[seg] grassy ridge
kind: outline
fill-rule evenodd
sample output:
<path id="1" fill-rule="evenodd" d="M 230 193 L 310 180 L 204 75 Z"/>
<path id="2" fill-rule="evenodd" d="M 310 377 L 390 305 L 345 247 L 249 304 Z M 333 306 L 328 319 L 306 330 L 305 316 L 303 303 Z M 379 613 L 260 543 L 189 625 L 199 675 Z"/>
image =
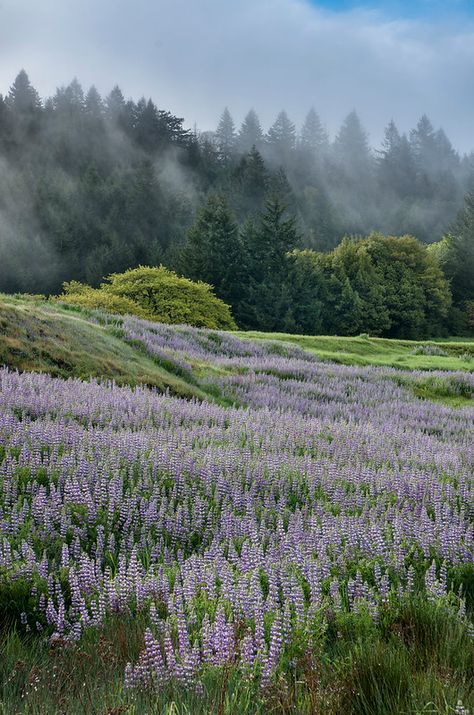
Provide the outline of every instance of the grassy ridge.
<path id="1" fill-rule="evenodd" d="M 87 316 L 87 312 L 73 310 L 43 301 L 2 295 L 0 299 L 0 363 L 21 371 L 43 372 L 60 377 L 112 379 L 119 384 L 137 385 L 143 384 L 184 397 L 204 397 L 199 389 L 161 367 L 152 358 L 123 340 L 111 329 L 100 325 Z"/>
<path id="2" fill-rule="evenodd" d="M 211 363 L 193 364 L 192 374 L 182 374 L 164 360 L 153 356 L 137 341 L 126 341 L 118 330 L 97 320 L 97 314 L 84 308 L 54 303 L 36 297 L 0 295 L 0 364 L 20 371 L 43 372 L 59 377 L 111 379 L 120 385 L 147 385 L 180 397 L 206 399 L 223 404 L 228 404 L 205 380 L 207 374 L 215 372 L 216 368 Z M 275 333 L 237 332 L 239 337 L 256 341 L 279 341 L 284 344 L 294 345 L 322 359 L 344 364 L 361 366 L 372 365 L 397 368 L 400 372 L 397 381 L 410 387 L 417 397 L 447 404 L 456 408 L 473 404 L 469 394 L 458 394 L 458 385 L 449 385 L 445 379 L 431 377 L 428 371 L 437 370 L 474 372 L 474 341 L 460 340 L 422 342 L 367 337 L 307 336 Z M 426 378 L 415 378 L 410 375 L 411 370 L 426 370 Z"/>
<path id="3" fill-rule="evenodd" d="M 265 333 L 248 331 L 238 333 L 241 337 L 254 340 L 271 339 L 293 344 L 322 358 L 346 365 L 373 365 L 391 367 L 407 370 L 453 370 L 474 371 L 474 341 L 465 339 L 444 341 L 421 341 L 401 340 L 363 336 L 353 337 L 323 336 L 304 336 L 279 333 Z M 431 348 L 446 354 L 425 354 L 418 352 Z"/>

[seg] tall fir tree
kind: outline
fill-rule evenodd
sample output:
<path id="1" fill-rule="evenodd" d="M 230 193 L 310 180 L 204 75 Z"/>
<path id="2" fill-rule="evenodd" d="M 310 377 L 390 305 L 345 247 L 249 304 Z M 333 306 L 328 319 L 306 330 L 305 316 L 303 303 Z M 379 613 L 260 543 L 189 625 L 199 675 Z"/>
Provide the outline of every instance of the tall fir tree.
<path id="1" fill-rule="evenodd" d="M 314 108 L 311 108 L 308 113 L 302 126 L 299 138 L 299 145 L 301 149 L 314 157 L 320 157 L 327 151 L 328 143 L 328 136 L 326 131 L 323 126 L 319 116 L 316 112 Z"/>
<path id="2" fill-rule="evenodd" d="M 347 172 L 355 176 L 359 175 L 359 180 L 371 170 L 371 154 L 368 141 L 368 137 L 360 121 L 358 114 L 353 110 L 345 119 L 338 133 L 334 142 L 334 152 L 337 160 L 343 165 Z"/>
<path id="3" fill-rule="evenodd" d="M 295 218 L 287 213 L 285 205 L 275 196 L 266 201 L 265 210 L 257 224 L 253 223 L 247 225 L 244 237 L 246 251 L 249 257 L 249 297 L 254 311 L 250 326 L 263 330 L 274 330 L 283 329 L 291 311 L 291 292 L 287 281 L 288 271 L 288 254 L 298 247 L 300 241 Z"/>
<path id="4" fill-rule="evenodd" d="M 228 108 L 226 107 L 220 119 L 215 133 L 216 143 L 220 161 L 224 164 L 228 163 L 233 159 L 236 149 L 236 135 L 235 124 Z"/>
<path id="5" fill-rule="evenodd" d="M 282 110 L 269 130 L 266 137 L 266 150 L 270 161 L 275 165 L 280 165 L 287 168 L 291 162 L 296 144 L 296 133 L 295 126 L 288 117 L 286 111 Z"/>
<path id="6" fill-rule="evenodd" d="M 258 115 L 253 108 L 247 114 L 240 128 L 237 140 L 238 151 L 245 154 L 250 152 L 253 148 L 260 150 L 263 142 L 263 132 Z"/>
<path id="7" fill-rule="evenodd" d="M 26 72 L 22 69 L 17 76 L 14 82 L 10 88 L 7 100 L 8 105 L 16 115 L 34 114 L 41 110 L 42 106 L 38 93 L 32 85 Z"/>
<path id="8" fill-rule="evenodd" d="M 392 193 L 401 198 L 412 197 L 416 189 L 416 165 L 411 146 L 405 134 L 400 134 L 392 119 L 385 131 L 384 139 L 378 156 L 377 171 L 379 182 L 384 191 L 390 192 L 390 201 L 394 201 Z"/>
<path id="9" fill-rule="evenodd" d="M 239 307 L 245 290 L 241 280 L 245 270 L 245 258 L 237 224 L 235 218 L 224 196 L 211 195 L 204 206 L 199 212 L 194 224 L 188 233 L 188 240 L 183 252 L 182 267 L 185 274 L 192 279 L 203 281 L 212 285 L 217 295 L 232 306 L 235 316 L 239 321 Z"/>

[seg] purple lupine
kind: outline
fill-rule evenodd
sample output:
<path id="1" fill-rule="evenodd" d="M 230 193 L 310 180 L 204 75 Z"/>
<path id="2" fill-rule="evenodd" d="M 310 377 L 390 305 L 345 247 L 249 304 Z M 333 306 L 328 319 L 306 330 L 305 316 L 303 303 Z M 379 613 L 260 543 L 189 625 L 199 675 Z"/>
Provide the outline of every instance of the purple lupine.
<path id="1" fill-rule="evenodd" d="M 474 531 L 472 520 L 474 447 L 472 440 L 473 408 L 457 409 L 416 399 L 408 386 L 396 384 L 400 372 L 388 368 L 352 367 L 323 363 L 295 347 L 245 341 L 233 335 L 124 319 L 124 331 L 142 341 L 147 350 L 191 372 L 194 364 L 215 366 L 205 379 L 240 407 L 226 409 L 210 402 L 186 401 L 143 388 L 132 389 L 0 370 L 0 440 L 6 451 L 0 466 L 0 565 L 4 573 L 41 583 L 33 594 L 39 612 L 31 622 L 46 621 L 46 633 L 75 640 L 89 627 L 100 627 L 109 613 L 150 612 L 151 646 L 162 654 L 164 680 L 176 678 L 187 687 L 196 687 L 201 668 L 240 660 L 244 669 L 257 660 L 266 678 L 275 666 L 278 636 L 282 649 L 315 619 L 347 606 L 340 595 L 347 591 L 350 609 L 365 608 L 377 621 L 380 604 L 425 590 L 433 601 L 442 600 L 450 586 L 446 575 L 450 567 L 472 562 Z M 144 656 L 127 669 L 126 682 L 141 687 L 151 675 Z M 436 373 L 434 377 L 461 381 L 474 389 L 474 375 Z M 375 588 L 362 578 L 366 564 L 372 564 Z M 271 620 L 275 624 L 268 644 L 265 638 L 265 623 Z M 423 376 L 415 372 L 403 378 L 409 383 Z M 424 586 L 415 580 L 415 573 L 426 574 Z"/>

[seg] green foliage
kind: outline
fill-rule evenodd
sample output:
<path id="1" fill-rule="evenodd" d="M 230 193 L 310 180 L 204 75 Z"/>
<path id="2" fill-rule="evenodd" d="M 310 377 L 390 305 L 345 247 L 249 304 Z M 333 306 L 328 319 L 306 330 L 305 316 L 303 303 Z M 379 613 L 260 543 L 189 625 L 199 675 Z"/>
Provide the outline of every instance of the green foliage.
<path id="1" fill-rule="evenodd" d="M 320 331 L 329 334 L 356 335 L 362 331 L 375 335 L 408 338 L 419 338 L 441 334 L 445 331 L 451 302 L 449 287 L 434 253 L 411 236 L 393 237 L 374 233 L 366 238 L 346 238 L 330 254 L 320 254 L 307 250 L 293 253 L 289 258 L 293 265 L 289 273 L 289 284 L 294 287 L 298 286 L 303 271 L 305 275 L 305 291 L 303 307 L 313 304 L 318 313 Z M 307 307 L 292 327 L 295 332 L 308 331 Z"/>
<path id="2" fill-rule="evenodd" d="M 103 310 L 111 314 L 128 315 L 134 315 L 141 318 L 153 318 L 139 304 L 125 296 L 119 296 L 108 293 L 103 290 L 93 288 L 75 281 L 72 281 L 63 285 L 64 293 L 56 298 L 59 302 L 75 305 L 86 308 Z"/>
<path id="3" fill-rule="evenodd" d="M 52 648 L 41 638 L 11 629 L 3 633 L 0 645 L 0 701 L 5 713 L 49 713 L 66 712 L 77 715 L 87 711 L 106 713 L 124 712 L 177 715 L 204 715 L 209 713 L 253 715 L 297 713 L 301 715 L 398 715 L 402 713 L 431 713 L 435 715 L 453 715 L 459 699 L 469 710 L 474 704 L 474 689 L 471 676 L 474 645 L 465 622 L 460 621 L 448 610 L 434 604 L 414 600 L 388 607 L 377 625 L 364 612 L 335 616 L 329 631 L 319 627 L 317 616 L 311 631 L 302 630 L 286 645 L 279 671 L 263 692 L 252 670 L 244 674 L 231 664 L 224 668 L 207 668 L 203 674 L 203 690 L 199 692 L 171 683 L 155 691 L 125 691 L 123 674 L 126 662 L 136 662 L 143 645 L 143 634 L 148 622 L 144 614 L 114 616 L 108 619 L 101 630 L 88 629 L 77 644 L 59 641 Z M 21 586 L 17 592 L 22 600 Z"/>
<path id="4" fill-rule="evenodd" d="M 414 352 L 415 347 L 432 345 L 436 343 L 419 343 L 412 341 L 373 337 L 363 334 L 353 337 L 347 337 L 320 335 L 316 336 L 281 333 L 266 333 L 251 331 L 238 333 L 240 336 L 255 339 L 277 340 L 297 346 L 314 354 L 322 359 L 349 365 L 374 365 L 392 367 L 407 370 L 437 370 L 474 371 L 474 343 L 459 340 L 437 343 L 446 355 L 438 355 Z"/>
<path id="5" fill-rule="evenodd" d="M 213 294 L 211 286 L 202 282 L 194 282 L 186 278 L 182 278 L 160 265 L 157 269 L 153 267 L 140 267 L 118 274 L 112 274 L 101 287 L 101 291 L 108 295 L 125 298 L 139 305 L 152 320 L 167 323 L 186 324 L 214 329 L 234 329 L 236 325 L 231 315 L 229 307 Z"/>
<path id="6" fill-rule="evenodd" d="M 278 197 L 273 197 L 267 201 L 264 212 L 257 223 L 252 221 L 245 227 L 242 237 L 248 258 L 248 276 L 246 282 L 248 289 L 248 303 L 250 308 L 247 321 L 248 326 L 266 330 L 285 329 L 287 323 L 292 326 L 292 304 L 288 280 L 288 265 L 287 254 L 298 245 L 300 239 L 294 217 L 288 214 L 286 207 Z"/>
<path id="7" fill-rule="evenodd" d="M 119 384 L 137 385 L 144 384 L 185 397 L 204 397 L 204 393 L 182 376 L 173 374 L 145 353 L 142 346 L 138 349 L 124 341 L 115 324 L 110 324 L 110 315 L 104 325 L 99 324 L 100 313 L 95 312 L 91 318 L 89 310 L 72 303 L 33 301 L 29 298 L 0 296 L 0 363 L 21 371 L 39 371 L 66 378 L 75 377 L 83 379 L 96 378 L 115 381 Z"/>
<path id="8" fill-rule="evenodd" d="M 238 317 L 238 306 L 241 299 L 242 282 L 245 266 L 244 249 L 239 234 L 238 226 L 225 198 L 217 196 L 210 196 L 206 204 L 200 211 L 193 226 L 188 233 L 188 241 L 183 253 L 182 262 L 185 274 L 193 279 L 204 281 L 213 286 L 218 296 L 226 302 L 237 308 L 236 314 Z"/>
<path id="9" fill-rule="evenodd" d="M 91 309 L 99 309 L 119 315 L 133 315 L 153 321 L 168 323 L 184 323 L 214 329 L 234 329 L 236 326 L 230 313 L 229 307 L 214 295 L 209 285 L 179 277 L 162 266 L 158 268 L 141 267 L 119 274 L 111 274 L 98 290 L 73 280 L 64 284 L 64 294 L 55 299 L 61 302 Z"/>

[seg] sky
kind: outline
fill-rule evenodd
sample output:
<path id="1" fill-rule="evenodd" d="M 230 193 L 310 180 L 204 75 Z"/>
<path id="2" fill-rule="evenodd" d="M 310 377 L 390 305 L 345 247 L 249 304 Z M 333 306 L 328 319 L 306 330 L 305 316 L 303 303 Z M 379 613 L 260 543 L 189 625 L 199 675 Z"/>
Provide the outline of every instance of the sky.
<path id="1" fill-rule="evenodd" d="M 224 107 L 228 106 L 238 125 L 250 107 L 255 107 L 266 129 L 283 107 L 298 126 L 311 106 L 317 110 L 332 137 L 347 114 L 356 108 L 374 146 L 381 141 L 384 126 L 393 118 L 402 131 L 408 131 L 425 112 L 436 127 L 442 126 L 456 147 L 462 152 L 474 149 L 474 0 L 392 0 L 360 3 L 353 0 L 40 0 L 0 0 L 0 93 L 6 93 L 18 71 L 23 67 L 42 96 L 47 96 L 76 77 L 86 88 L 93 83 L 105 95 L 117 82 L 127 97 L 151 96 L 159 106 L 185 118 L 187 126 L 205 130 L 214 128 Z"/>

